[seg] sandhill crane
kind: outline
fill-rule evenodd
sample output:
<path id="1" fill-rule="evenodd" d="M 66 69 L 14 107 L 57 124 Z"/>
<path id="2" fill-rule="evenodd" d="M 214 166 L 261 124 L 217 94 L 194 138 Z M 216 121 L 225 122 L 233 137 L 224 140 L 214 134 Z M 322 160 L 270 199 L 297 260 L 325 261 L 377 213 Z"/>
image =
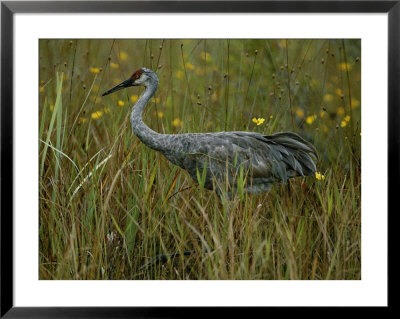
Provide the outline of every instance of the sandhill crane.
<path id="1" fill-rule="evenodd" d="M 151 69 L 141 68 L 133 73 L 131 77 L 101 95 L 104 96 L 121 89 L 133 86 L 144 86 L 146 89 L 132 109 L 130 120 L 134 134 L 145 144 L 152 149 L 160 152 L 171 162 L 186 170 L 194 181 L 198 181 L 199 174 L 206 173 L 204 187 L 217 192 L 221 198 L 224 188 L 230 198 L 237 187 L 237 178 L 240 168 L 246 175 L 244 192 L 257 193 L 268 191 L 274 183 L 281 181 L 285 183 L 290 177 L 314 175 L 316 167 L 312 157 L 318 158 L 317 152 L 312 144 L 293 132 L 280 132 L 268 136 L 258 133 L 241 131 L 206 133 L 168 134 L 161 134 L 152 130 L 143 122 L 142 115 L 145 106 L 157 90 L 159 80 L 157 76 Z"/>

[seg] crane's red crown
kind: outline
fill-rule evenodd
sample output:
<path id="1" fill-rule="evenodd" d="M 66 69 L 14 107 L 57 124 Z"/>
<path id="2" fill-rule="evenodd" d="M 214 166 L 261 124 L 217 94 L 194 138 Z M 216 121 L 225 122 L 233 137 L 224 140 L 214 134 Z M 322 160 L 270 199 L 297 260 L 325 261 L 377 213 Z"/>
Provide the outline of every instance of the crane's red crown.
<path id="1" fill-rule="evenodd" d="M 143 71 L 143 70 L 140 69 L 136 71 L 132 74 L 131 79 L 133 81 L 137 80 L 142 75 Z"/>

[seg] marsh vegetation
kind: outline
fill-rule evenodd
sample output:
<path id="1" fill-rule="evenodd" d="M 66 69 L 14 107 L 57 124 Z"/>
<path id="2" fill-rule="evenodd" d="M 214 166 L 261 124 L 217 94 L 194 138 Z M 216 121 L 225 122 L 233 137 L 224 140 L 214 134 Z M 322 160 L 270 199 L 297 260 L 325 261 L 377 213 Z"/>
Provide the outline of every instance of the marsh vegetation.
<path id="1" fill-rule="evenodd" d="M 39 279 L 46 279 L 278 279 L 361 279 L 361 42 L 357 40 L 284 40 L 69 40 L 42 39 L 40 43 L 39 110 Z M 291 179 L 287 184 L 278 184 L 268 193 L 258 195 L 238 194 L 231 200 L 219 200 L 217 195 L 191 179 L 186 172 L 168 162 L 162 155 L 148 148 L 133 135 L 129 120 L 131 108 L 142 92 L 143 88 L 130 88 L 101 98 L 103 92 L 124 80 L 140 67 L 146 67 L 156 71 L 160 80 L 158 91 L 144 112 L 144 122 L 159 133 L 209 132 L 243 130 L 269 134 L 281 131 L 293 131 L 314 144 L 319 154 L 317 176 Z M 189 256 L 181 256 L 150 268 L 140 268 L 156 255 L 193 251 Z"/>

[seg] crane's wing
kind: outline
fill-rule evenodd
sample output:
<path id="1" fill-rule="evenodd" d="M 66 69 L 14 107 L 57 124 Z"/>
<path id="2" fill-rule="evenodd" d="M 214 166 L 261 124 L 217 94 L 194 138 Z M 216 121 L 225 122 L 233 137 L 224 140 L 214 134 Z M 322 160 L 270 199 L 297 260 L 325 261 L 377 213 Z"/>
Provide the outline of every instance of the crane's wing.
<path id="1" fill-rule="evenodd" d="M 313 145 L 295 133 L 287 132 L 278 133 L 268 136 L 252 132 L 239 132 L 227 132 L 196 134 L 187 134 L 181 135 L 179 156 L 175 151 L 173 161 L 169 158 L 168 154 L 164 154 L 170 160 L 188 171 L 192 178 L 196 181 L 198 172 L 202 172 L 206 164 L 207 175 L 205 187 L 212 188 L 212 176 L 222 180 L 227 172 L 230 178 L 234 178 L 235 173 L 241 165 L 251 178 L 253 184 L 261 186 L 260 191 L 268 189 L 273 182 L 280 181 L 286 182 L 290 177 L 312 175 L 317 170 L 312 157 L 319 158 Z"/>

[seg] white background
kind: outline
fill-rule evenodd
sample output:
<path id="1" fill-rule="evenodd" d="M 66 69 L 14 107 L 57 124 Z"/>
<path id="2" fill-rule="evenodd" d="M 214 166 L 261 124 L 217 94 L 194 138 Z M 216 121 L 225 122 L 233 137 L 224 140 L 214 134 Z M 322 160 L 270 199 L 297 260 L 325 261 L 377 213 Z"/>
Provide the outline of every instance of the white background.
<path id="1" fill-rule="evenodd" d="M 204 306 L 246 306 L 289 305 L 298 306 L 321 305 L 387 305 L 387 14 L 381 14 L 117 14 L 56 14 L 15 14 L 14 107 L 15 164 L 14 171 L 14 218 L 15 306 Z M 356 281 L 38 281 L 38 66 L 38 38 L 93 38 L 103 38 L 362 38 L 362 280 Z"/>

